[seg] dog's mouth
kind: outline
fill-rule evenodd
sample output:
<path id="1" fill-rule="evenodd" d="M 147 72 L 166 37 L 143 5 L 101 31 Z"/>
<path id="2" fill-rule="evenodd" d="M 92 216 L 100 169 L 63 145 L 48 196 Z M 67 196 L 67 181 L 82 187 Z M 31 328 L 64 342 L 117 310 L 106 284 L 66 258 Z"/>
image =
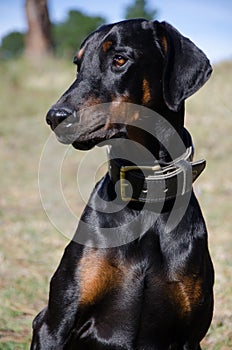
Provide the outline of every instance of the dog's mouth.
<path id="1" fill-rule="evenodd" d="M 122 130 L 116 129 L 115 130 L 111 130 L 111 133 L 107 135 L 107 137 L 104 135 L 99 135 L 96 137 L 95 138 L 81 141 L 78 139 L 72 143 L 72 146 L 77 149 L 82 150 L 89 150 L 95 146 L 102 146 L 106 145 L 108 140 L 119 138 L 125 138 L 127 137 L 127 133 L 126 130 Z"/>
<path id="2" fill-rule="evenodd" d="M 70 117 L 66 119 L 61 123 L 53 130 L 59 142 L 66 144 L 72 144 L 74 148 L 81 150 L 88 150 L 92 148 L 96 145 L 103 143 L 105 144 L 105 141 L 115 138 L 127 138 L 127 130 L 125 125 L 117 123 L 113 123 L 109 125 L 107 122 L 107 117 L 99 115 L 95 116 L 89 120 L 82 121 L 81 118 L 78 122 L 74 121 Z"/>
<path id="3" fill-rule="evenodd" d="M 135 123 L 139 116 L 139 106 L 129 103 L 122 103 L 120 100 L 115 102 L 95 105 L 90 107 L 84 108 L 78 111 L 74 111 L 66 106 L 60 108 L 58 111 L 51 109 L 47 119 L 48 123 L 54 131 L 59 142 L 66 144 L 71 144 L 76 148 L 82 150 L 87 150 L 102 143 L 106 144 L 108 140 L 118 138 L 128 138 L 128 125 Z M 55 111 L 55 116 L 53 113 Z"/>

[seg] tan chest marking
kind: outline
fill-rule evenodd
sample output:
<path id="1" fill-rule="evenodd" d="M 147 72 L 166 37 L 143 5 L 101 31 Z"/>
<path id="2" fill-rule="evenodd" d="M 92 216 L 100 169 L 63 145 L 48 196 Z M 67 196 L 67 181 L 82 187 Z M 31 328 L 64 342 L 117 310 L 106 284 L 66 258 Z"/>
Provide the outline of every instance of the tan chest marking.
<path id="1" fill-rule="evenodd" d="M 80 287 L 80 297 L 79 302 L 83 305 L 89 305 L 93 304 L 99 300 L 111 290 L 119 285 L 122 278 L 122 272 L 116 267 L 111 265 L 105 256 L 101 255 L 97 250 L 92 249 L 87 252 L 84 255 L 81 259 L 78 271 L 79 271 Z"/>
<path id="2" fill-rule="evenodd" d="M 175 302 L 178 306 L 180 313 L 181 317 L 192 312 L 194 308 L 198 306 L 202 297 L 202 286 L 201 279 L 199 278 L 197 279 L 189 277 L 184 277 L 178 282 L 177 282 L 173 285 L 172 292 L 171 292 Z"/>

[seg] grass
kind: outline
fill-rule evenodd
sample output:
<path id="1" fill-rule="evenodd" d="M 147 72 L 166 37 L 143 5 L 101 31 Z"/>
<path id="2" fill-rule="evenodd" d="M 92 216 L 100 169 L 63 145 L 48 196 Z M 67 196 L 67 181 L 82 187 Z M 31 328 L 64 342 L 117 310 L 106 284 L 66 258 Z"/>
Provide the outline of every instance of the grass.
<path id="1" fill-rule="evenodd" d="M 58 264 L 64 248 L 68 240 L 58 232 L 48 219 L 41 205 L 38 184 L 38 167 L 44 144 L 50 134 L 49 128 L 45 125 L 44 116 L 50 106 L 70 84 L 75 75 L 75 67 L 63 61 L 49 61 L 36 68 L 23 61 L 17 61 L 10 63 L 0 63 L 0 71 L 2 82 L 0 89 L 1 99 L 0 157 L 1 155 L 0 212 L 1 231 L 0 240 L 0 350 L 15 350 L 28 349 L 31 336 L 31 322 L 35 315 L 46 305 L 50 278 Z M 207 169 L 197 182 L 196 189 L 206 220 L 210 237 L 209 244 L 216 271 L 215 298 L 216 302 L 213 323 L 202 345 L 204 350 L 227 350 L 232 348 L 232 279 L 232 243 L 230 235 L 232 204 L 231 200 L 232 188 L 231 168 L 232 160 L 231 150 L 232 110 L 231 90 L 232 62 L 226 62 L 215 67 L 213 75 L 209 83 L 188 101 L 186 111 L 186 123 L 194 139 L 196 151 L 195 159 L 207 158 Z M 62 167 L 62 185 L 68 205 L 78 214 L 82 211 L 84 203 L 77 191 L 75 181 L 77 165 L 84 153 L 70 150 L 65 156 Z M 86 160 L 83 166 L 87 169 L 81 186 L 88 192 L 90 188 L 89 182 L 91 174 L 95 172 L 95 165 L 91 165 L 93 160 L 102 156 L 99 150 L 91 156 L 91 161 Z M 52 164 L 48 163 L 48 171 L 53 171 Z M 59 152 L 63 146 L 56 146 Z"/>

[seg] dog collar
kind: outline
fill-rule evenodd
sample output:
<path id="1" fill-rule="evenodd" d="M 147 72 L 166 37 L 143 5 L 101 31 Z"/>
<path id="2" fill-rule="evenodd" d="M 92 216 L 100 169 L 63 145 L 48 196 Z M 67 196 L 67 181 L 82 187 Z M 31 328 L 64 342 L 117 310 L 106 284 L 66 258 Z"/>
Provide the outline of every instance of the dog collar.
<path id="1" fill-rule="evenodd" d="M 206 160 L 192 161 L 193 155 L 193 146 L 191 145 L 186 150 L 184 154 L 170 163 L 156 163 L 150 166 L 144 165 L 139 166 L 135 165 L 124 165 L 121 160 L 113 157 L 111 149 L 108 154 L 109 174 L 112 181 L 115 185 L 119 181 L 121 199 L 126 202 L 133 201 L 151 203 L 158 203 L 173 200 L 178 196 L 183 196 L 192 190 L 192 185 L 202 172 L 206 165 Z"/>

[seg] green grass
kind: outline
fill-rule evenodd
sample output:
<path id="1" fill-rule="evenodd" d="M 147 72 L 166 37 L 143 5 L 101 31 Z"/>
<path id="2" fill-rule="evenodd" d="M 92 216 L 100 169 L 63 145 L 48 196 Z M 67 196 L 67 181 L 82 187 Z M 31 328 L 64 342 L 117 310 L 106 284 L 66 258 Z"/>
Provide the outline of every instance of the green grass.
<path id="1" fill-rule="evenodd" d="M 75 67 L 64 61 L 48 61 L 35 68 L 23 61 L 0 64 L 1 84 L 0 90 L 1 98 L 0 103 L 1 117 L 0 140 L 1 172 L 0 193 L 0 220 L 1 224 L 0 245 L 0 350 L 19 349 L 28 349 L 31 335 L 31 322 L 35 315 L 46 304 L 50 278 L 58 264 L 64 248 L 68 241 L 56 230 L 47 217 L 41 205 L 38 184 L 38 167 L 43 147 L 50 133 L 44 119 L 46 112 L 75 77 Z M 213 322 L 209 332 L 203 343 L 203 350 L 227 350 L 232 348 L 232 261 L 231 221 L 232 203 L 231 199 L 232 189 L 231 167 L 232 161 L 232 140 L 231 136 L 232 124 L 232 104 L 231 93 L 232 61 L 215 67 L 213 75 L 208 84 L 188 101 L 186 111 L 186 123 L 194 139 L 196 152 L 195 159 L 207 158 L 207 169 L 197 182 L 196 189 L 206 220 L 210 237 L 209 241 L 216 272 L 215 297 L 215 310 Z M 64 163 L 64 189 L 66 198 L 75 212 L 80 213 L 84 204 L 76 190 L 74 182 L 78 163 L 82 153 L 70 151 Z M 86 184 L 83 179 L 83 187 L 89 190 L 88 179 L 95 170 L 87 161 L 86 166 Z"/>

